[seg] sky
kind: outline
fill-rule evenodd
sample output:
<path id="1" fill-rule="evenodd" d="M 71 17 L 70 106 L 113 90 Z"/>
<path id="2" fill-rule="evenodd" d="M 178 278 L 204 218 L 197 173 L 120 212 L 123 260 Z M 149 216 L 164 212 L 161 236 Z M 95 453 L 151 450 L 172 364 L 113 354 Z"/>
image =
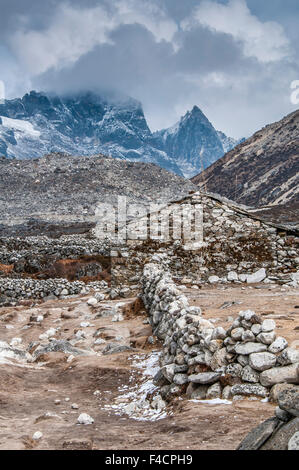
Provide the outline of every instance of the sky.
<path id="1" fill-rule="evenodd" d="M 6 98 L 19 97 L 32 89 L 59 94 L 87 90 L 98 91 L 109 89 L 129 95 L 141 101 L 149 125 L 152 131 L 170 126 L 195 105 L 199 106 L 216 128 L 235 138 L 248 137 L 255 131 L 297 109 L 298 105 L 291 102 L 291 83 L 299 78 L 299 0 L 42 0 L 0 0 L 0 81 L 4 82 Z"/>

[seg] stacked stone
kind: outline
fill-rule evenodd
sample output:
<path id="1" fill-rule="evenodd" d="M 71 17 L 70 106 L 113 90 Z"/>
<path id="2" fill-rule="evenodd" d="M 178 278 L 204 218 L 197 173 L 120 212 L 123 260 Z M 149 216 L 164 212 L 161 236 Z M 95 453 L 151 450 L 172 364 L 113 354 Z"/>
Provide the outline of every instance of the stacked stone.
<path id="1" fill-rule="evenodd" d="M 231 398 L 238 399 L 246 396 L 267 397 L 272 386 L 282 382 L 299 383 L 299 352 L 288 347 L 287 341 L 282 337 L 276 337 L 274 320 L 263 320 L 252 310 L 242 311 L 227 331 L 221 327 L 216 327 L 210 322 L 202 318 L 200 308 L 190 307 L 187 300 L 176 287 L 169 274 L 157 264 L 147 264 L 144 269 L 142 280 L 142 298 L 149 315 L 154 334 L 164 342 L 161 358 L 161 369 L 155 378 L 155 382 L 162 386 L 161 392 L 165 397 L 186 391 L 191 398 Z"/>
<path id="2" fill-rule="evenodd" d="M 96 281 L 86 284 L 83 282 L 78 281 L 70 282 L 63 278 L 59 279 L 37 280 L 28 278 L 26 279 L 20 279 L 0 278 L 0 305 L 11 305 L 22 299 L 41 299 L 49 296 L 62 297 L 70 295 L 83 294 L 87 293 L 92 289 L 96 291 L 107 287 L 107 283 L 104 281 Z"/>

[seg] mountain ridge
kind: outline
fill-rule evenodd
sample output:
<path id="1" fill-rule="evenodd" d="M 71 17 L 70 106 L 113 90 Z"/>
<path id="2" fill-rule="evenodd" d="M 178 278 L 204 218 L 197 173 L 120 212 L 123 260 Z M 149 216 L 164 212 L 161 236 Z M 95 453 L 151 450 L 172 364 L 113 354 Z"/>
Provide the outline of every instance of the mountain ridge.
<path id="1" fill-rule="evenodd" d="M 210 122 L 197 106 L 183 116 L 177 125 L 177 134 L 174 127 L 152 133 L 148 125 L 140 102 L 130 97 L 121 97 L 107 96 L 89 92 L 61 96 L 32 91 L 22 97 L 4 101 L 0 106 L 0 154 L 10 158 L 26 159 L 39 157 L 52 152 L 64 152 L 74 155 L 90 155 L 100 153 L 124 160 L 150 162 L 154 163 L 181 176 L 191 176 L 201 168 L 202 160 L 204 167 L 224 154 L 221 138 L 231 143 L 232 139 L 226 137 L 222 132 L 219 136 Z M 170 136 L 172 131 L 172 142 L 163 140 L 163 134 Z M 201 161 L 197 148 L 203 153 Z"/>

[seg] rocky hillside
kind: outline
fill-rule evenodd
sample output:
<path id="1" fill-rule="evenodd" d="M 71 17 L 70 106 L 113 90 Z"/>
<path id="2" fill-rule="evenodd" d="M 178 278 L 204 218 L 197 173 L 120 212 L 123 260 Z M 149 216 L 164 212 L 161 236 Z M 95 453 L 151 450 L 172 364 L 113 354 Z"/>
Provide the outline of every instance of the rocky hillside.
<path id="1" fill-rule="evenodd" d="M 192 179 L 193 183 L 202 186 L 208 191 L 220 194 L 235 201 L 255 207 L 270 206 L 292 207 L 299 202 L 299 174 L 298 167 L 299 145 L 299 109 L 284 118 L 280 121 L 267 126 L 256 133 L 250 138 L 237 146 L 203 172 Z"/>
<path id="2" fill-rule="evenodd" d="M 55 153 L 38 159 L 22 160 L 11 160 L 4 158 L 0 159 L 0 228 L 2 233 L 16 229 L 17 233 L 24 230 L 32 234 L 49 230 L 49 225 L 57 224 L 67 228 L 67 232 L 80 231 L 94 222 L 95 208 L 98 203 L 116 203 L 118 195 L 127 197 L 130 203 L 148 204 L 153 201 L 162 203 L 183 195 L 197 188 L 189 181 L 163 169 L 157 165 L 138 162 L 131 162 L 115 159 L 101 155 L 73 157 L 69 155 Z"/>
<path id="3" fill-rule="evenodd" d="M 238 143 L 233 139 L 227 137 L 223 132 L 217 132 L 211 123 L 198 107 L 194 106 L 192 110 L 186 113 L 177 124 L 170 128 L 155 133 L 155 135 L 161 143 L 161 147 L 169 156 L 173 158 L 186 177 L 191 177 L 203 169 L 209 166 L 222 156 L 227 151 L 234 147 Z"/>

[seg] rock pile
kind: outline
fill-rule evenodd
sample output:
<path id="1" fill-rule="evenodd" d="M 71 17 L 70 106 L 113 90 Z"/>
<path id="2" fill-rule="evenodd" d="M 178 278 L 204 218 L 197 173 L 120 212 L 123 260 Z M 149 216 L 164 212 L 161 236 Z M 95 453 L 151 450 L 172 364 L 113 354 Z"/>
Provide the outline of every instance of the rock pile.
<path id="1" fill-rule="evenodd" d="M 165 397 L 186 392 L 192 398 L 227 398 L 240 399 L 245 396 L 268 397 L 272 386 L 282 383 L 299 383 L 299 352 L 289 347 L 287 341 L 282 337 L 276 336 L 275 329 L 276 325 L 273 320 L 263 320 L 253 311 L 249 310 L 240 312 L 238 317 L 227 330 L 221 327 L 216 327 L 209 321 L 202 318 L 200 308 L 189 306 L 187 299 L 177 288 L 170 276 L 160 265 L 151 263 L 145 266 L 142 279 L 142 299 L 147 310 L 154 334 L 165 343 L 161 357 L 161 367 L 154 381 L 162 386 L 161 393 Z"/>
<path id="2" fill-rule="evenodd" d="M 63 278 L 59 279 L 36 280 L 28 278 L 26 279 L 22 279 L 0 278 L 0 305 L 8 306 L 16 304 L 19 300 L 26 299 L 44 299 L 50 296 L 60 298 L 70 295 L 85 294 L 92 290 L 98 291 L 100 290 L 107 289 L 108 285 L 105 281 L 96 281 L 85 284 L 84 282 L 76 281 L 70 282 Z"/>

